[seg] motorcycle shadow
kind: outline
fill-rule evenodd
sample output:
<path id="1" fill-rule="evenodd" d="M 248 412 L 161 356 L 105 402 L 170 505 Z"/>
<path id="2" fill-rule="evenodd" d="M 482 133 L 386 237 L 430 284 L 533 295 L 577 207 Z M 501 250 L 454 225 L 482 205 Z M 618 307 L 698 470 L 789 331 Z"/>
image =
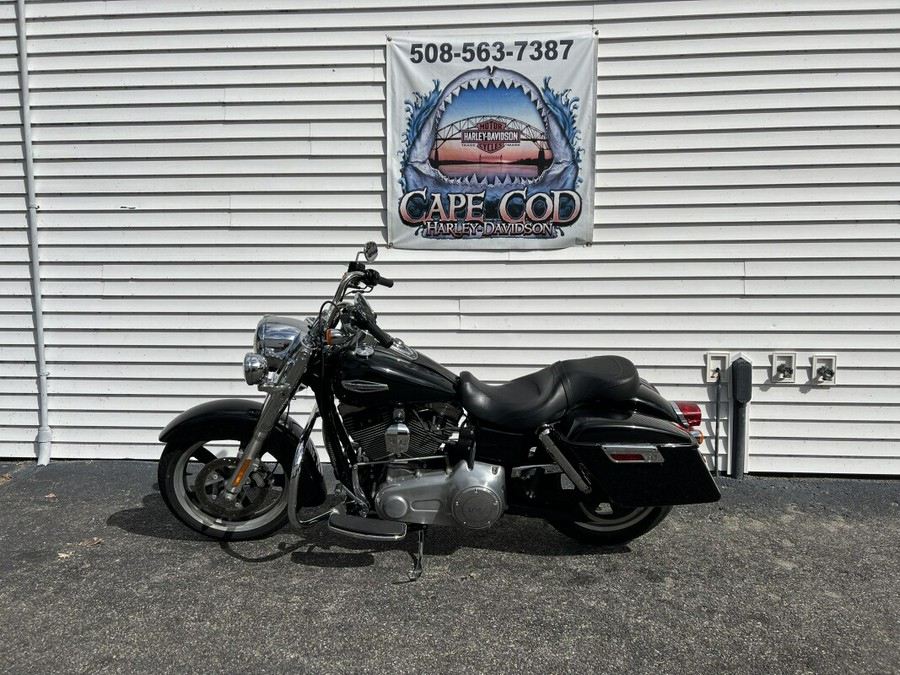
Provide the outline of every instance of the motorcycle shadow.
<path id="1" fill-rule="evenodd" d="M 424 550 L 427 558 L 452 556 L 463 550 L 487 551 L 530 556 L 622 555 L 632 552 L 627 545 L 597 547 L 581 544 L 558 532 L 541 520 L 510 516 L 503 519 L 490 528 L 482 531 L 466 530 L 444 527 L 434 527 L 427 529 Z M 378 554 L 390 550 L 404 549 L 412 556 L 416 546 L 414 533 L 401 542 L 383 543 L 352 539 L 332 532 L 324 525 L 317 525 L 301 533 L 302 540 L 290 545 L 281 542 L 278 548 L 290 553 L 292 563 L 313 567 L 349 568 L 373 565 Z M 237 555 L 232 549 L 228 553 L 249 562 L 265 562 L 273 556 L 251 561 Z M 223 542 L 223 549 L 228 550 L 232 546 Z"/>
<path id="2" fill-rule="evenodd" d="M 224 553 L 243 562 L 254 564 L 268 563 L 286 556 L 295 564 L 321 568 L 358 568 L 374 565 L 378 555 L 391 550 L 403 549 L 412 554 L 416 546 L 414 533 L 400 542 L 377 542 L 350 538 L 330 531 L 324 522 L 298 532 L 289 526 L 270 536 L 259 540 L 235 542 L 219 541 L 218 545 Z M 461 550 L 482 550 L 531 556 L 620 555 L 632 552 L 629 546 L 597 547 L 581 544 L 556 531 L 542 520 L 508 515 L 486 530 L 468 530 L 445 527 L 428 527 L 425 542 L 426 556 L 450 556 Z M 176 521 L 157 490 L 144 496 L 140 507 L 123 510 L 108 516 L 106 524 L 140 536 L 177 541 L 214 543 L 210 539 Z M 330 501 L 319 510 L 335 505 Z"/>
<path id="3" fill-rule="evenodd" d="M 107 518 L 106 525 L 115 527 L 130 533 L 153 538 L 180 541 L 209 541 L 209 538 L 191 530 L 176 520 L 166 506 L 159 492 L 155 491 L 144 496 L 140 507 L 127 509 L 114 513 Z"/>
<path id="4" fill-rule="evenodd" d="M 612 555 L 628 554 L 632 550 L 626 545 L 610 547 L 590 547 L 568 540 L 554 531 L 546 532 L 539 521 L 516 519 L 524 522 L 507 525 L 501 529 L 499 524 L 484 532 L 472 532 L 443 528 L 428 529 L 425 544 L 425 557 L 451 556 L 462 550 L 480 550 L 533 556 Z M 340 569 L 360 568 L 374 565 L 377 556 L 391 550 L 405 549 L 412 557 L 416 539 L 412 534 L 402 541 L 381 543 L 354 539 L 331 532 L 326 525 L 320 524 L 300 533 L 301 539 L 293 543 L 281 541 L 267 552 L 252 554 L 244 551 L 248 542 L 219 542 L 220 548 L 231 557 L 253 564 L 266 563 L 290 554 L 291 563 L 310 567 Z"/>

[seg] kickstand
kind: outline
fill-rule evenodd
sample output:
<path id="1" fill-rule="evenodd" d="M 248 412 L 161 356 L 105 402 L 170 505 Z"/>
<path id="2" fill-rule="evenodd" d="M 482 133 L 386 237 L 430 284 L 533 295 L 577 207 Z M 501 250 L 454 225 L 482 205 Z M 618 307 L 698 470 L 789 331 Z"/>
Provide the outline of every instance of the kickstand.
<path id="1" fill-rule="evenodd" d="M 426 526 L 422 526 L 417 533 L 417 553 L 413 554 L 413 569 L 407 573 L 407 579 L 411 582 L 417 581 L 423 575 L 424 545 Z"/>
<path id="2" fill-rule="evenodd" d="M 417 581 L 423 575 L 424 567 L 424 546 L 425 532 L 428 526 L 421 525 L 416 527 L 417 537 L 417 551 L 411 554 L 413 561 L 413 568 L 407 572 L 406 577 L 394 581 L 393 584 L 403 584 Z"/>

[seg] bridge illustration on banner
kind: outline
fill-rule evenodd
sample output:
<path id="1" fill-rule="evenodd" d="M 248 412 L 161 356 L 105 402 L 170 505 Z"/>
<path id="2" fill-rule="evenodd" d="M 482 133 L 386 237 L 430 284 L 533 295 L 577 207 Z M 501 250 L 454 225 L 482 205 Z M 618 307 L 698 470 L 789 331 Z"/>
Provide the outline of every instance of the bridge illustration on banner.
<path id="1" fill-rule="evenodd" d="M 488 163 L 537 166 L 539 173 L 552 163 L 552 153 L 544 131 L 512 117 L 501 115 L 481 115 L 460 119 L 438 130 L 432 148 L 431 163 L 436 169 L 443 164 L 479 164 Z M 516 159 L 511 160 L 498 152 L 506 148 L 517 148 Z M 531 152 L 520 146 L 524 144 L 533 144 Z M 466 148 L 472 148 L 472 154 L 467 155 Z M 475 154 L 475 149 L 488 155 Z"/>

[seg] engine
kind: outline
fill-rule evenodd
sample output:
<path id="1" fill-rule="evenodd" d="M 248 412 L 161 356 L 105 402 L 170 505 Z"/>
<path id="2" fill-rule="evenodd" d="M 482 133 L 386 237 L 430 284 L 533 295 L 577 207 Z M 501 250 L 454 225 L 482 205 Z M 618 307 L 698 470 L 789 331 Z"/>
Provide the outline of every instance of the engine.
<path id="1" fill-rule="evenodd" d="M 376 510 L 383 519 L 427 525 L 459 525 L 472 529 L 489 528 L 506 510 L 505 493 L 505 473 L 503 467 L 475 461 L 472 468 L 463 459 L 451 471 L 433 470 L 411 470 L 394 467 L 389 469 L 387 479 L 380 487 L 375 497 Z"/>
<path id="2" fill-rule="evenodd" d="M 344 425 L 352 440 L 358 444 L 368 461 L 378 462 L 392 457 L 415 458 L 439 454 L 441 445 L 449 439 L 462 414 L 460 408 L 448 403 L 435 403 L 418 406 L 406 406 L 398 408 L 387 406 L 359 407 L 343 403 L 337 406 Z"/>
<path id="3" fill-rule="evenodd" d="M 448 403 L 439 403 L 398 407 L 381 406 L 359 407 L 342 402 L 338 408 L 346 430 L 369 462 L 385 462 L 385 469 L 373 491 L 376 511 L 384 519 L 424 525 L 460 525 L 474 530 L 491 526 L 506 510 L 504 468 L 478 461 L 470 468 L 466 461 L 460 461 L 450 470 L 415 467 L 403 462 L 391 463 L 391 459 L 408 460 L 440 454 L 442 445 L 449 440 L 462 415 L 460 408 Z"/>

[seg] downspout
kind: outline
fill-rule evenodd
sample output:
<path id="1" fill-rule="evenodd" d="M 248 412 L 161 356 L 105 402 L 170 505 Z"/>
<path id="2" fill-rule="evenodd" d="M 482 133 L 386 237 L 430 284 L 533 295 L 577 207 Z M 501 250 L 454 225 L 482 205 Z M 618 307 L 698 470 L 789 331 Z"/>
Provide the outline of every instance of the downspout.
<path id="1" fill-rule="evenodd" d="M 52 433 L 49 423 L 48 380 L 44 334 L 36 202 L 34 164 L 32 148 L 31 115 L 29 95 L 28 58 L 25 12 L 25 0 L 16 0 L 20 90 L 26 196 L 26 217 L 29 239 L 34 332 L 38 379 L 39 425 L 36 441 L 37 447 L 38 465 L 47 465 L 50 461 Z"/>

